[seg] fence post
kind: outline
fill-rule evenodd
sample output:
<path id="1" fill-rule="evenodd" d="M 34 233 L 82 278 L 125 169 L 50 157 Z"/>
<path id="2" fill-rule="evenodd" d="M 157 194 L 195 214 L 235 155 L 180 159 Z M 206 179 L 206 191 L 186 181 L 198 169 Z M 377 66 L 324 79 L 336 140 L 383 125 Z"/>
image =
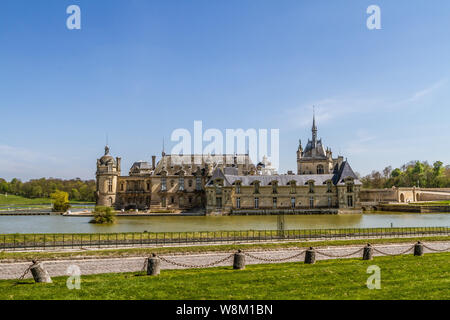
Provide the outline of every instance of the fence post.
<path id="1" fill-rule="evenodd" d="M 52 280 L 47 271 L 43 266 L 42 264 L 37 262 L 33 259 L 33 264 L 30 268 L 33 277 L 35 282 L 38 283 L 52 283 Z"/>
<path id="2" fill-rule="evenodd" d="M 419 240 L 414 246 L 414 256 L 423 256 L 423 245 Z"/>
<path id="3" fill-rule="evenodd" d="M 241 270 L 245 269 L 245 256 L 240 249 L 238 252 L 234 254 L 233 269 L 236 270 Z"/>
<path id="4" fill-rule="evenodd" d="M 363 260 L 372 260 L 373 258 L 373 249 L 370 243 L 368 243 L 367 246 L 364 247 L 363 252 Z"/>
<path id="5" fill-rule="evenodd" d="M 147 269 L 147 275 L 152 276 L 156 276 L 160 274 L 160 269 L 161 261 L 153 252 L 152 257 L 148 258 Z"/>
<path id="6" fill-rule="evenodd" d="M 312 247 L 310 247 L 307 251 L 306 249 L 305 259 L 304 263 L 307 264 L 315 264 L 316 253 L 314 248 Z"/>

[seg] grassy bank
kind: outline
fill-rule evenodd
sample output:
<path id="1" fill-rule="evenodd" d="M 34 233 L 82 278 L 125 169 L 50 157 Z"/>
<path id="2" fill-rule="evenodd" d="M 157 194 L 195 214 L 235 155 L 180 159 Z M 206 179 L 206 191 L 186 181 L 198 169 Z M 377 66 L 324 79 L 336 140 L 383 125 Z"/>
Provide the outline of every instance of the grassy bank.
<path id="1" fill-rule="evenodd" d="M 368 241 L 372 244 L 405 243 L 413 243 L 419 241 L 429 242 L 436 241 L 449 241 L 449 236 L 443 236 L 439 237 L 422 237 L 382 239 L 358 240 L 306 241 L 275 243 L 237 244 L 173 247 L 141 248 L 112 249 L 104 250 L 57 252 L 0 252 L 0 262 L 31 261 L 32 259 L 45 260 L 72 259 L 105 258 L 114 258 L 144 256 L 149 256 L 153 253 L 162 254 L 180 254 L 195 253 L 218 252 L 233 252 L 239 249 L 246 250 L 265 250 L 286 249 L 305 248 L 312 246 L 318 248 L 323 247 L 353 245 L 359 245 L 364 246 Z"/>
<path id="2" fill-rule="evenodd" d="M 52 200 L 49 198 L 33 198 L 33 199 L 21 197 L 22 196 L 10 195 L 6 196 L 2 194 L 0 194 L 0 206 L 25 206 L 23 205 L 40 206 L 38 205 L 45 206 L 45 205 L 49 206 L 52 204 Z M 70 201 L 71 204 L 95 204 L 91 202 L 74 201 Z"/>
<path id="3" fill-rule="evenodd" d="M 255 265 L 247 266 L 246 270 L 236 271 L 229 267 L 205 269 L 175 270 L 163 270 L 159 277 L 138 276 L 134 274 L 112 274 L 81 276 L 81 290 L 68 290 L 66 286 L 67 277 L 54 278 L 54 284 L 33 284 L 32 280 L 21 281 L 18 285 L 17 281 L 0 281 L 0 299 L 80 299 L 84 300 L 97 299 L 174 299 L 178 300 L 191 299 L 294 299 L 437 299 L 446 300 L 450 299 L 450 276 L 448 266 L 450 253 L 428 254 L 422 257 L 407 256 L 387 257 L 378 257 L 373 261 L 363 261 L 359 259 L 319 261 L 314 265 L 306 265 L 302 263 L 290 263 L 271 265 Z M 368 278 L 367 267 L 375 264 L 381 268 L 381 290 L 369 290 L 365 284 Z"/>

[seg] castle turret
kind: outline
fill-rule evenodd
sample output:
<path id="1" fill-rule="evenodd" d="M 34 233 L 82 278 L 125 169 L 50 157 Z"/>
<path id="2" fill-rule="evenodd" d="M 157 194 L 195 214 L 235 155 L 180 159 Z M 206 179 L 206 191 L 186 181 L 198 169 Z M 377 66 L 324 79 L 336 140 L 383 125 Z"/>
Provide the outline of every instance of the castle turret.
<path id="1" fill-rule="evenodd" d="M 97 160 L 96 185 L 96 204 L 99 206 L 105 206 L 114 207 L 116 201 L 117 181 L 121 171 L 121 158 L 114 159 L 110 154 L 110 150 L 108 146 L 105 146 L 105 151 L 104 156 Z"/>

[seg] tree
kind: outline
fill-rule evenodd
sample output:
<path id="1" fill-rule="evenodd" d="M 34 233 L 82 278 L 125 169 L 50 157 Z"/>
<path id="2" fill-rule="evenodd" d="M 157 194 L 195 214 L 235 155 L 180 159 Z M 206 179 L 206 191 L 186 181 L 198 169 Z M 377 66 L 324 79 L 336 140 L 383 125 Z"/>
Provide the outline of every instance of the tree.
<path id="1" fill-rule="evenodd" d="M 53 211 L 56 212 L 66 212 L 70 207 L 69 201 L 69 197 L 67 192 L 57 190 L 55 192 L 51 194 L 51 198 L 53 199 Z"/>

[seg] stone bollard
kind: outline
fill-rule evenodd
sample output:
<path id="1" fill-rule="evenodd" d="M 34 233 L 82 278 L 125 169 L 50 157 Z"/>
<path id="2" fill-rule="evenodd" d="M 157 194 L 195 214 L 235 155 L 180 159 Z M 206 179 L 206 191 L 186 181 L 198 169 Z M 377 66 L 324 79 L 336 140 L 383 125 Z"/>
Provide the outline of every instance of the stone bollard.
<path id="1" fill-rule="evenodd" d="M 307 251 L 306 249 L 305 260 L 305 264 L 315 264 L 316 253 L 314 248 L 312 247 L 310 247 Z"/>
<path id="2" fill-rule="evenodd" d="M 160 270 L 161 260 L 155 255 L 157 254 L 152 254 L 152 257 L 148 258 L 147 265 L 147 275 L 152 276 L 156 276 L 160 274 Z"/>
<path id="3" fill-rule="evenodd" d="M 423 256 L 424 252 L 423 254 L 423 244 L 419 241 L 418 240 L 417 244 L 414 245 L 414 256 Z"/>
<path id="4" fill-rule="evenodd" d="M 46 269 L 44 268 L 42 263 L 39 263 L 34 260 L 33 259 L 33 264 L 30 268 L 33 277 L 35 282 L 38 283 L 52 283 L 52 280 L 48 273 Z"/>
<path id="5" fill-rule="evenodd" d="M 245 269 L 245 256 L 240 249 L 238 252 L 234 254 L 233 269 L 236 270 L 241 270 Z"/>
<path id="6" fill-rule="evenodd" d="M 364 247 L 363 252 L 363 260 L 373 260 L 373 249 L 369 242 L 369 244 L 366 244 L 368 245 Z"/>

